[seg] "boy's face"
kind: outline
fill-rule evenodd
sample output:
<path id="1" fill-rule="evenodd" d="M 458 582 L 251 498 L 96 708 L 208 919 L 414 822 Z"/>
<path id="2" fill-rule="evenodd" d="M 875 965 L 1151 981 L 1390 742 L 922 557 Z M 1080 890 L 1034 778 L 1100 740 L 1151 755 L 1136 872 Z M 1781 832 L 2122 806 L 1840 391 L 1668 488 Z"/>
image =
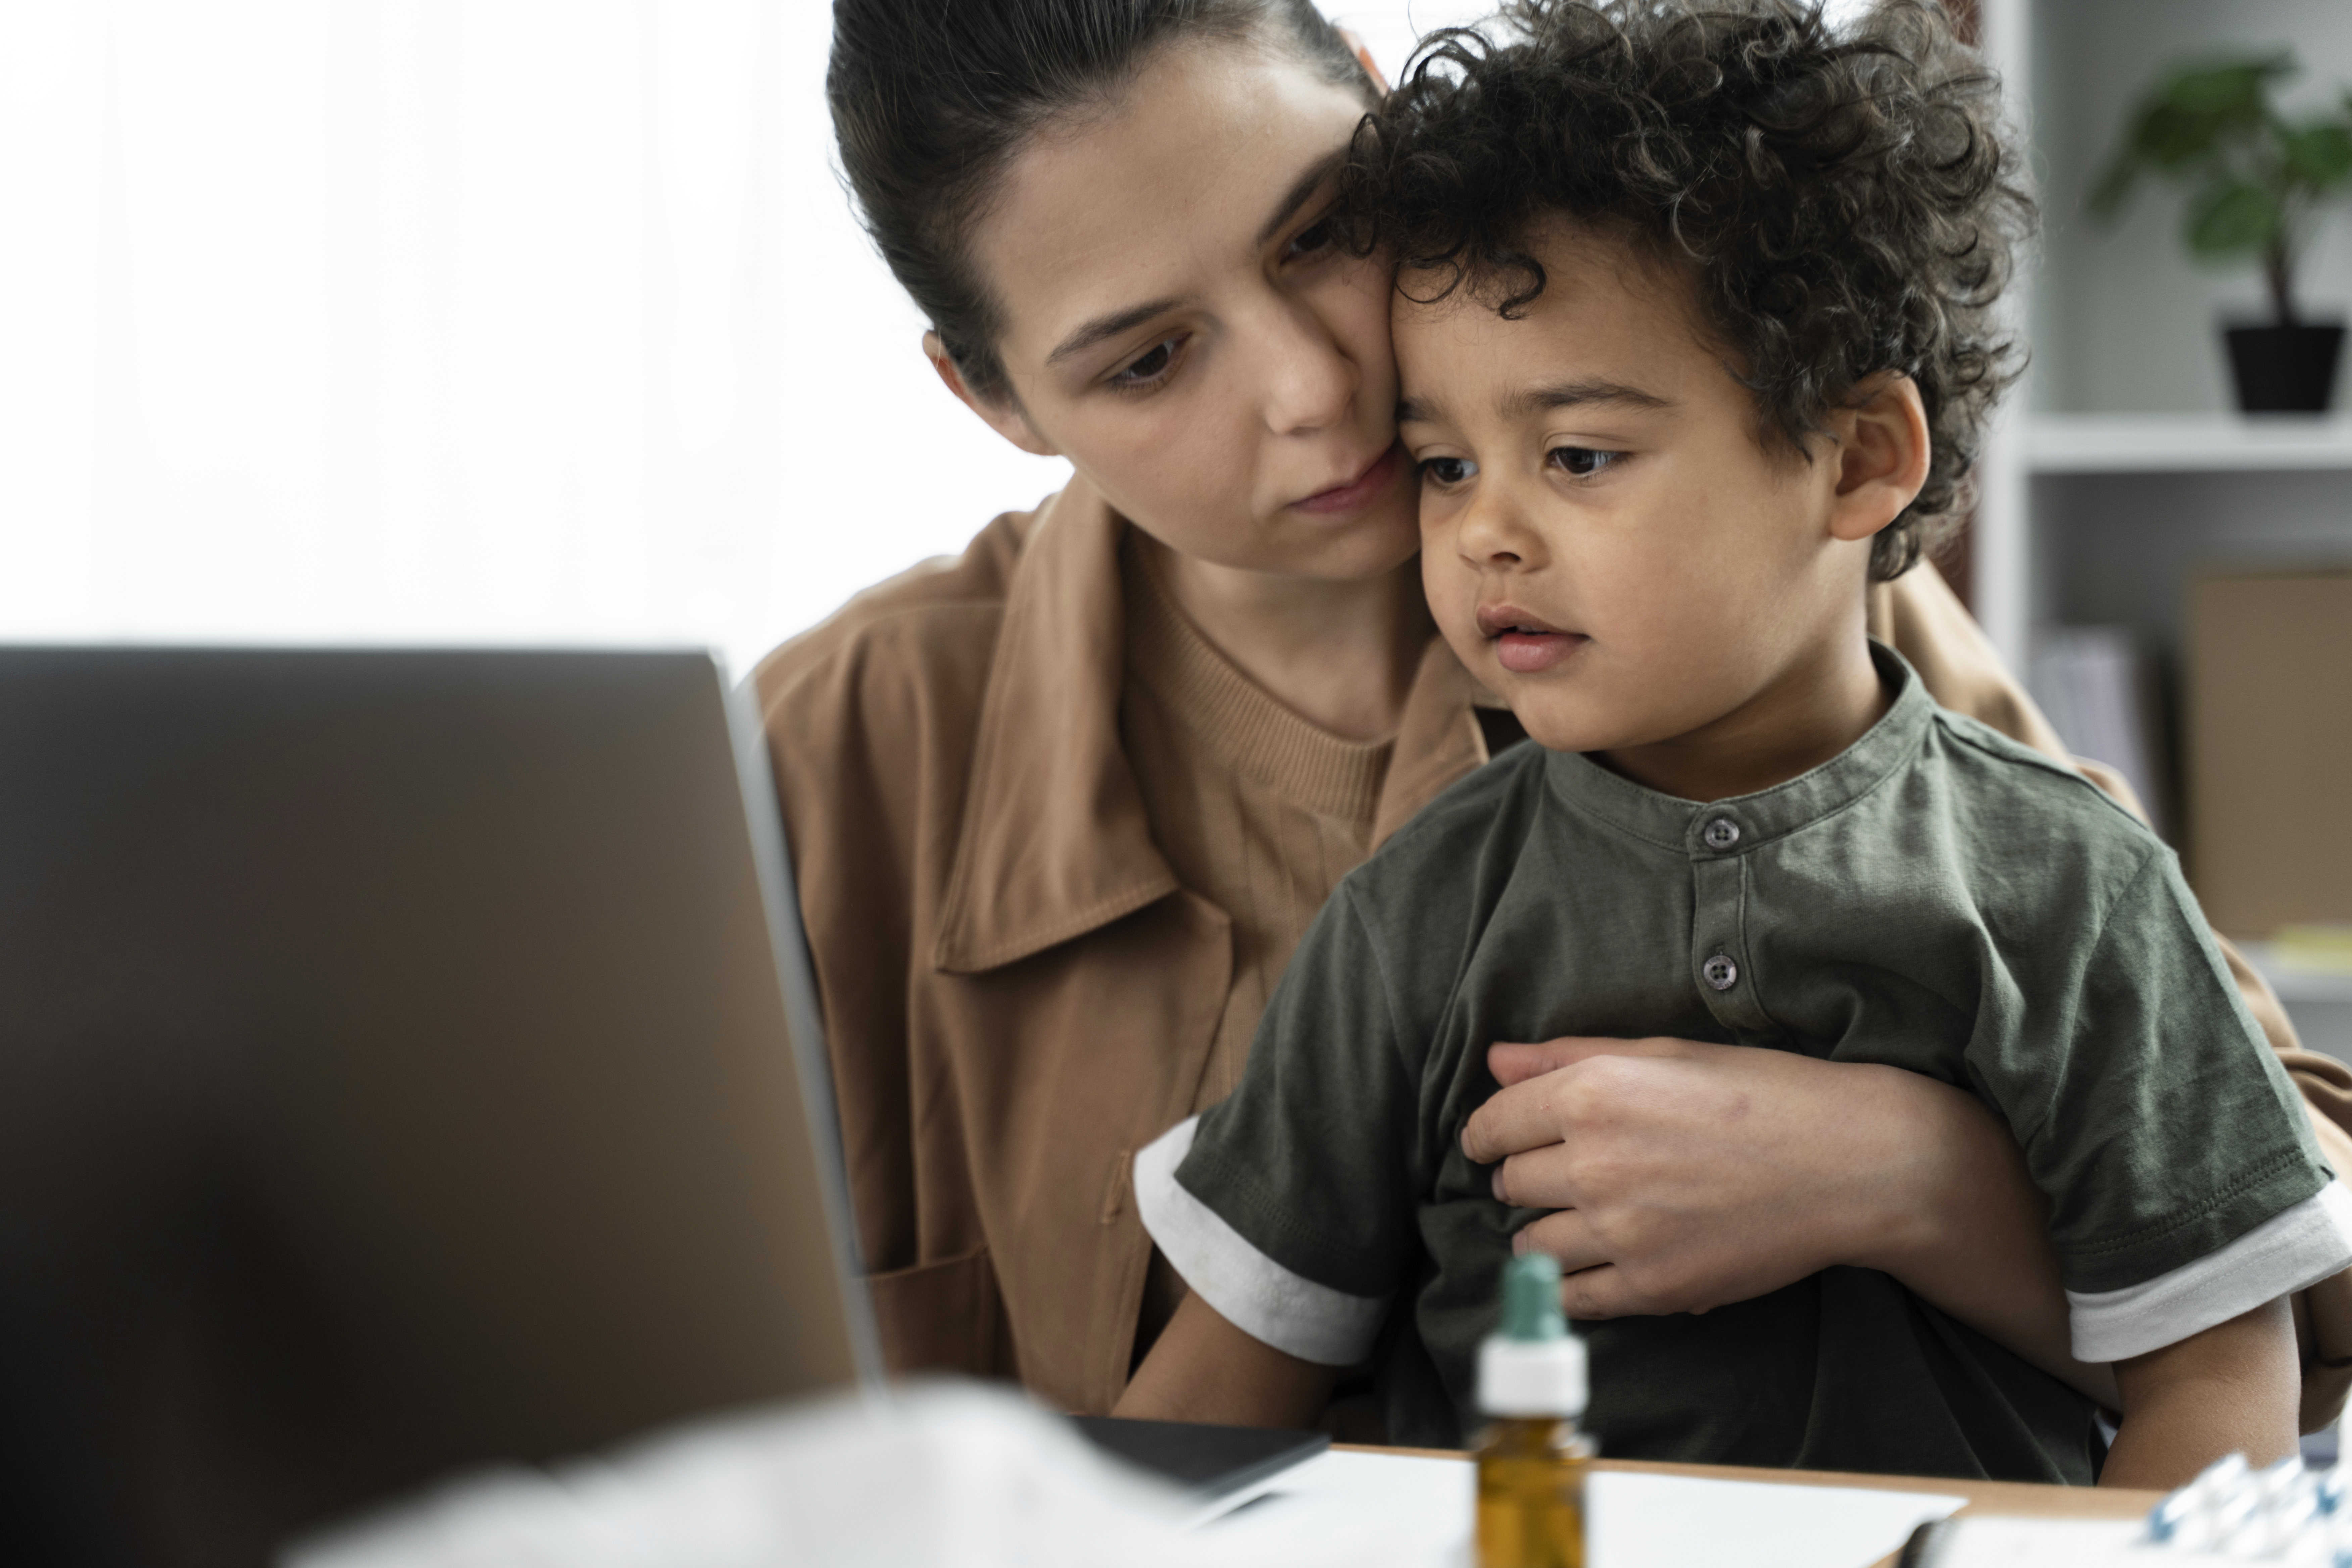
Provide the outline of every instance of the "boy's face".
<path id="1" fill-rule="evenodd" d="M 1422 561 L 1429 600 L 1443 633 L 1475 677 L 1508 702 L 1533 739 L 1551 750 L 1611 752 L 1698 736 L 1803 678 L 1835 637 L 1860 646 L 1870 540 L 1836 537 L 1840 463 L 1759 447 L 1754 399 L 1700 336 L 1680 281 L 1639 265 L 1623 247 L 1561 221 L 1532 237 L 1549 284 L 1516 321 L 1460 296 L 1432 307 L 1398 300 L 1393 326 L 1401 378 L 1401 438 L 1421 467 Z"/>

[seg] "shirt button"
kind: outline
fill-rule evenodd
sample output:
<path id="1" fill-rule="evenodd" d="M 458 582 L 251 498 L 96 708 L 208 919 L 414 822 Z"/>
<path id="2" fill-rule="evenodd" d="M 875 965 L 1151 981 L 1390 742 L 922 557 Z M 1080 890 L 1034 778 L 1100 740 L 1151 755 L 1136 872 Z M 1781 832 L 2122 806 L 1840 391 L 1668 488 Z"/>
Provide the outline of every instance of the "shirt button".
<path id="1" fill-rule="evenodd" d="M 1741 830 L 1738 823 L 1727 817 L 1718 817 L 1707 823 L 1703 831 L 1704 841 L 1709 847 L 1719 851 L 1729 849 L 1740 840 Z"/>
<path id="2" fill-rule="evenodd" d="M 1727 955 L 1718 952 L 1706 959 L 1701 971 L 1707 984 L 1717 992 L 1727 991 L 1736 984 L 1738 977 L 1738 968 L 1735 961 Z"/>

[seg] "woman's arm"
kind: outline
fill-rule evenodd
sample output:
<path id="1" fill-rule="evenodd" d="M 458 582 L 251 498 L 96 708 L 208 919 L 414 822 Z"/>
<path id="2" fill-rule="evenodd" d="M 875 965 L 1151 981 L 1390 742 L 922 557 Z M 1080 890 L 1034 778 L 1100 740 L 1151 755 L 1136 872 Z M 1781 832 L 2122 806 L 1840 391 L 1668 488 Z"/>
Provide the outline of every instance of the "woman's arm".
<path id="1" fill-rule="evenodd" d="M 2045 1207 L 2006 1128 L 1971 1095 L 1920 1076 L 1880 1065 L 1824 1062 L 1786 1052 L 1673 1040 L 1564 1039 L 1536 1046 L 1496 1045 L 1489 1062 L 1505 1088 L 1470 1119 L 1463 1144 L 1474 1161 L 1498 1162 L 1496 1194 L 1517 1205 L 1560 1210 L 1528 1226 L 1520 1241 L 1561 1261 L 1566 1310 L 1582 1319 L 1703 1310 L 1763 1294 L 1838 1263 L 1881 1268 L 1937 1307 L 2112 1409 L 2118 1397 L 2111 1369 L 2074 1360 L 2065 1300 L 2045 1229 Z"/>

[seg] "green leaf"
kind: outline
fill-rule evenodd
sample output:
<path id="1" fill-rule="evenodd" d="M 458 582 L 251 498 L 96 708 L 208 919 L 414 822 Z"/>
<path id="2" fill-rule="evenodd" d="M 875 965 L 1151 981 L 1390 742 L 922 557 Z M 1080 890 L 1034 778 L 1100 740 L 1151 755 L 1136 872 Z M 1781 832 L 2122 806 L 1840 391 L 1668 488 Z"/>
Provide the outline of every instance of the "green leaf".
<path id="1" fill-rule="evenodd" d="M 2192 110 L 2169 100 L 2150 104 L 2134 128 L 2128 145 L 2140 160 L 2160 170 L 2177 170 L 2212 155 L 2230 136 L 2245 129 L 2233 120 Z"/>
<path id="2" fill-rule="evenodd" d="M 2191 251 L 2199 257 L 2216 259 L 2263 249 L 2279 231 L 2284 216 L 2280 202 L 2272 192 L 2246 182 L 2221 181 L 2199 190 L 2191 199 L 2187 215 L 2186 240 Z"/>
<path id="3" fill-rule="evenodd" d="M 2293 74 L 2296 68 L 2291 51 L 2268 56 L 2221 61 L 2179 70 L 2158 89 L 2158 100 L 2186 115 L 2224 126 L 2248 126 L 2258 123 L 2263 116 L 2271 83 Z"/>
<path id="4" fill-rule="evenodd" d="M 2280 136 L 2283 163 L 2287 174 L 2316 191 L 2323 191 L 2352 176 L 2352 125 L 2321 121 L 2285 129 Z"/>

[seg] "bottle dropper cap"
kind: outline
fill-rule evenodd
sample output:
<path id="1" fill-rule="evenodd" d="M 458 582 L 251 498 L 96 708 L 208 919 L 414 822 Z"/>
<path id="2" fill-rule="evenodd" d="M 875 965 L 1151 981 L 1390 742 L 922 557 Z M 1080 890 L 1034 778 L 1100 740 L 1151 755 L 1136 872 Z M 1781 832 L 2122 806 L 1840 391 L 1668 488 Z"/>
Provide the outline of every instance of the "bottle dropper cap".
<path id="1" fill-rule="evenodd" d="M 1569 1332 L 1559 1301 L 1560 1274 L 1556 1261 L 1548 1255 L 1533 1253 L 1513 1258 L 1504 1269 L 1501 1324 L 1480 1346 L 1478 1395 L 1480 1407 L 1491 1416 L 1570 1419 L 1584 1413 L 1588 1395 L 1587 1353 L 1583 1341 Z"/>

